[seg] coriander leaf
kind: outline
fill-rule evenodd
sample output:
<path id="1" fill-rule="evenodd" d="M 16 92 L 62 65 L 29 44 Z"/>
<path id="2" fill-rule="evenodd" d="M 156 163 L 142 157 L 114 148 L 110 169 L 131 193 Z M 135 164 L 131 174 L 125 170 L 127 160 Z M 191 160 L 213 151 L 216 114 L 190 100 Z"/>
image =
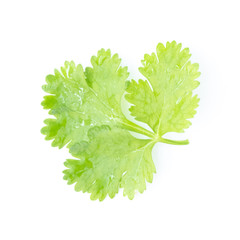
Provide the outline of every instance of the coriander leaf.
<path id="1" fill-rule="evenodd" d="M 91 60 L 93 68 L 87 68 L 85 74 L 81 65 L 75 66 L 74 62 L 65 62 L 64 68 L 63 66 L 60 73 L 57 69 L 54 75 L 48 75 L 46 78 L 47 85 L 42 86 L 44 91 L 51 94 L 44 97 L 42 104 L 45 109 L 50 109 L 49 114 L 55 116 L 55 119 L 45 119 L 46 126 L 42 128 L 41 132 L 46 135 L 46 140 L 50 140 L 54 139 L 51 146 L 57 146 L 61 148 L 68 143 L 74 144 L 80 140 L 88 140 L 87 135 L 88 129 L 94 126 L 105 124 L 110 125 L 117 125 L 125 119 L 121 111 L 121 107 L 120 103 L 125 87 L 125 81 L 128 76 L 127 67 L 123 68 L 119 66 L 121 61 L 116 54 L 111 57 L 110 49 L 106 51 L 102 49 L 99 51 L 97 56 L 93 56 Z"/>
<path id="2" fill-rule="evenodd" d="M 133 199 L 136 190 L 142 193 L 146 189 L 146 185 L 145 181 L 152 182 L 153 174 L 155 171 L 155 167 L 152 158 L 151 153 L 154 143 L 150 140 L 137 139 L 125 130 L 121 129 L 110 129 L 105 126 L 100 127 L 95 127 L 88 131 L 91 137 L 89 142 L 83 141 L 71 146 L 70 153 L 75 157 L 79 158 L 81 160 L 74 160 L 70 159 L 65 162 L 65 166 L 69 169 L 64 170 L 64 179 L 68 181 L 68 184 L 76 183 L 75 190 L 91 193 L 91 199 L 93 200 L 97 199 L 102 200 L 108 195 L 113 198 L 117 192 L 118 194 L 119 188 L 123 188 L 124 192 L 130 199 Z"/>
<path id="3" fill-rule="evenodd" d="M 152 158 L 152 149 L 156 142 L 162 142 L 170 144 L 188 144 L 188 141 L 177 141 L 166 139 L 161 136 L 168 132 L 181 132 L 190 125 L 189 118 L 193 118 L 199 99 L 192 92 L 199 84 L 195 79 L 199 76 L 198 65 L 189 61 L 190 56 L 188 48 L 181 51 L 181 45 L 174 42 L 165 45 L 159 44 L 157 48 L 157 54 L 145 55 L 142 66 L 139 70 L 148 80 L 126 81 L 129 74 L 126 67 L 120 67 L 121 61 L 117 54 L 112 56 L 110 50 L 101 49 L 96 56 L 91 57 L 92 67 L 87 67 L 84 72 L 82 65 L 76 65 L 72 62 L 66 62 L 60 71 L 55 70 L 54 75 L 49 75 L 45 78 L 47 83 L 42 89 L 50 95 L 45 96 L 42 105 L 45 109 L 49 109 L 49 114 L 55 116 L 44 121 L 46 125 L 41 131 L 46 136 L 46 140 L 53 140 L 52 145 L 61 148 L 66 145 L 70 153 L 75 159 L 68 159 L 65 163 L 64 178 L 70 184 L 75 183 L 75 191 L 91 192 L 91 199 L 103 200 L 108 194 L 112 199 L 121 187 L 124 194 L 132 200 L 136 191 L 143 192 L 146 188 L 146 182 L 152 182 L 153 175 L 156 171 Z M 122 112 L 121 106 L 122 98 L 125 93 L 125 88 L 127 88 L 126 98 L 132 105 L 129 110 L 136 120 L 143 122 L 149 125 L 153 131 L 150 131 L 127 119 Z M 131 132 L 139 133 L 148 137 L 147 139 L 140 139 L 132 136 Z"/>
<path id="4" fill-rule="evenodd" d="M 189 60 L 190 56 L 189 49 L 186 48 L 181 50 L 182 45 L 174 41 L 170 43 L 168 41 L 166 47 L 160 43 L 157 47 L 157 56 L 154 52 L 150 55 L 146 54 L 142 62 L 143 66 L 139 68 L 139 71 L 146 77 L 148 81 L 139 80 L 139 82 L 131 81 L 128 85 L 126 97 L 127 101 L 133 104 L 130 108 L 131 115 L 137 120 L 148 124 L 152 129 L 160 138 L 167 132 L 182 132 L 192 124 L 188 119 L 192 118 L 196 112 L 195 109 L 198 105 L 199 100 L 197 95 L 193 95 L 192 91 L 200 84 L 196 79 L 200 74 L 198 70 L 198 64 L 192 64 Z"/>

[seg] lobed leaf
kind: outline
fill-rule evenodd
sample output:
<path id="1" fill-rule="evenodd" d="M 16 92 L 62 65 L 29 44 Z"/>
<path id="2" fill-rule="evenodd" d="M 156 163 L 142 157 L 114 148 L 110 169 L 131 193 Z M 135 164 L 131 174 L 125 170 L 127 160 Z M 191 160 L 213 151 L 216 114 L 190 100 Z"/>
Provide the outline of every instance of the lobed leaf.
<path id="1" fill-rule="evenodd" d="M 61 71 L 55 70 L 55 75 L 47 75 L 46 80 L 47 84 L 43 86 L 43 90 L 48 93 L 53 94 L 45 96 L 42 105 L 45 109 L 50 109 L 49 114 L 55 116 L 55 119 L 48 119 L 43 122 L 47 125 L 40 131 L 46 136 L 46 140 L 53 140 L 52 145 L 61 148 L 70 142 L 72 143 L 84 140 L 88 140 L 87 132 L 91 127 L 104 124 L 113 126 L 116 125 L 116 119 L 123 117 L 121 112 L 120 101 L 125 88 L 125 81 L 128 76 L 127 68 L 119 68 L 120 60 L 117 55 L 111 56 L 110 50 L 106 51 L 102 49 L 98 53 L 97 57 L 93 56 L 91 61 L 94 68 L 87 68 L 85 73 L 81 65 L 75 66 L 74 62 L 65 62 L 65 66 L 61 67 Z"/>
<path id="2" fill-rule="evenodd" d="M 198 105 L 199 99 L 191 92 L 200 84 L 196 80 L 200 75 L 198 68 L 199 68 L 198 64 L 193 64 L 189 61 L 190 55 L 188 48 L 181 50 L 182 45 L 174 41 L 170 43 L 168 41 L 165 48 L 164 44 L 159 43 L 156 50 L 157 54 L 153 53 L 150 55 L 146 54 L 142 62 L 143 66 L 138 69 L 147 78 L 148 82 L 141 80 L 137 83 L 133 80 L 128 84 L 126 99 L 134 105 L 129 110 L 136 120 L 143 122 L 149 125 L 156 134 L 160 137 L 168 132 L 182 132 L 191 125 L 190 121 L 188 119 L 192 118 L 196 112 L 195 109 Z"/>
<path id="3" fill-rule="evenodd" d="M 146 181 L 152 182 L 153 174 L 155 172 L 155 168 L 151 154 L 152 148 L 154 144 L 149 140 L 137 139 L 125 130 L 119 129 L 110 130 L 103 127 L 91 141 L 78 143 L 74 145 L 70 148 L 70 153 L 74 156 L 81 159 L 79 160 L 66 160 L 65 165 L 68 169 L 64 170 L 64 179 L 68 181 L 68 184 L 76 183 L 75 190 L 91 193 L 91 199 L 95 200 L 96 199 L 103 200 L 108 194 L 112 199 L 121 187 L 124 189 L 124 195 L 127 195 L 132 200 L 137 189 L 141 194 L 146 188 Z"/>
<path id="4" fill-rule="evenodd" d="M 112 198 L 118 193 L 119 189 L 123 188 L 123 194 L 132 199 L 137 191 L 141 193 L 146 189 L 146 182 L 152 182 L 153 175 L 156 171 L 152 158 L 152 149 L 156 142 L 162 142 L 172 144 L 187 144 L 189 141 L 177 141 L 161 138 L 166 132 L 182 132 L 191 125 L 189 119 L 195 115 L 199 100 L 197 96 L 192 93 L 199 83 L 196 78 L 200 75 L 197 64 L 192 64 L 189 60 L 191 56 L 188 49 L 181 50 L 181 45 L 174 41 L 165 45 L 158 44 L 156 54 L 144 55 L 143 66 L 139 70 L 147 80 L 127 81 L 129 74 L 126 67 L 120 67 L 121 61 L 117 54 L 111 55 L 110 50 L 101 49 L 91 60 L 92 67 L 87 67 L 84 72 L 82 65 L 76 65 L 72 62 L 66 62 L 60 71 L 56 70 L 53 75 L 48 75 L 43 90 L 49 94 L 43 98 L 42 107 L 48 109 L 53 118 L 45 119 L 45 125 L 41 131 L 45 136 L 46 140 L 53 140 L 52 146 L 61 148 L 67 144 L 70 154 L 77 159 L 69 159 L 65 161 L 64 179 L 70 184 L 75 184 L 75 190 L 90 193 L 93 200 L 97 199 L 101 201 L 105 199 L 107 195 Z M 151 127 L 152 132 L 128 120 L 122 113 L 121 101 L 126 89 L 125 99 L 132 104 L 129 110 L 136 120 L 147 124 Z M 146 135 L 149 139 L 139 139 L 133 136 L 130 132 Z"/>

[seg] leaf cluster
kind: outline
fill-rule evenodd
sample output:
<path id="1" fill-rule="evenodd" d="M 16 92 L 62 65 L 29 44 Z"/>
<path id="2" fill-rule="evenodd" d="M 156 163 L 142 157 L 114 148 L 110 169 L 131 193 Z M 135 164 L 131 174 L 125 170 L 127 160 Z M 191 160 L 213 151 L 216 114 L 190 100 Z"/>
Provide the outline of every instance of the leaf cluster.
<path id="1" fill-rule="evenodd" d="M 187 144 L 189 140 L 179 141 L 165 139 L 164 135 L 169 132 L 181 133 L 191 125 L 190 119 L 195 115 L 199 99 L 192 91 L 200 84 L 196 79 L 201 75 L 198 70 L 199 66 L 191 63 L 189 49 L 182 49 L 182 45 L 174 41 L 165 45 L 157 44 L 156 53 L 145 54 L 142 64 L 139 70 L 146 79 L 133 80 L 129 81 L 127 67 L 121 67 L 121 60 L 117 54 L 112 55 L 110 50 L 101 49 L 91 60 L 92 67 L 83 68 L 81 64 L 77 65 L 72 61 L 66 63 L 59 70 L 55 70 L 53 74 L 47 76 L 43 89 L 47 94 L 42 103 L 43 108 L 48 110 L 53 117 L 45 120 L 45 125 L 41 131 L 45 136 L 45 140 L 52 140 L 52 146 L 61 148 L 66 146 L 73 158 L 65 161 L 64 179 L 70 184 L 75 184 L 75 190 L 90 193 L 93 200 L 97 199 L 102 200 L 108 195 L 111 199 L 118 193 L 119 188 L 123 188 L 123 193 L 132 200 L 136 191 L 143 192 L 146 188 L 146 182 L 152 182 L 153 175 L 156 171 L 152 158 L 152 147 L 158 142 L 173 144 Z M 146 124 L 150 127 L 151 131 L 146 129 L 126 118 L 121 109 L 123 98 L 131 104 L 129 110 L 133 119 Z M 138 133 L 147 136 L 147 139 L 133 137 L 132 132 Z"/>

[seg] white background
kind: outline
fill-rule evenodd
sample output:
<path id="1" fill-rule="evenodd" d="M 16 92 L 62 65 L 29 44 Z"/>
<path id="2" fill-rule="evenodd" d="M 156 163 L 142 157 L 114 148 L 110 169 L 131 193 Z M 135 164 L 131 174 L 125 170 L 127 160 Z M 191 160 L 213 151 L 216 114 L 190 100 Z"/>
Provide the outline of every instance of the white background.
<path id="1" fill-rule="evenodd" d="M 0 131 L 1 146 L 0 157 L 1 162 L 0 185 L 0 239 L 4 240 L 103 239 L 152 239 L 171 240 L 223 239 L 240 240 L 240 119 L 239 115 L 240 107 L 239 90 L 240 75 L 239 66 L 240 46 L 239 27 L 240 19 L 238 1 L 229 0 L 173 1 L 139 1 L 89 1 L 5 1 L 0 2 L 0 23 L 1 27 L 0 48 L 0 102 L 1 106 Z M 189 47 L 192 54 L 192 61 L 200 64 L 201 76 L 199 80 L 201 84 L 197 91 L 201 99 L 200 106 L 190 128 L 183 134 L 169 136 L 175 139 L 190 139 L 190 146 L 176 146 L 161 144 L 154 147 L 153 155 L 157 170 L 153 183 L 147 185 L 147 190 L 130 201 L 120 193 L 112 200 L 108 198 L 102 202 L 90 200 L 89 195 L 75 192 L 73 186 L 69 186 L 62 179 L 63 162 L 70 156 L 66 149 L 52 148 L 39 132 L 48 113 L 39 106 L 44 94 L 40 86 L 44 84 L 45 76 L 61 66 L 65 60 L 73 60 L 85 67 L 90 65 L 90 58 L 101 48 L 110 48 L 113 53 L 118 53 L 123 60 L 122 64 L 128 66 L 131 73 L 130 78 L 137 78 L 141 77 L 137 69 L 144 54 L 153 52 L 158 42 L 172 41 L 183 42 L 183 47 Z"/>

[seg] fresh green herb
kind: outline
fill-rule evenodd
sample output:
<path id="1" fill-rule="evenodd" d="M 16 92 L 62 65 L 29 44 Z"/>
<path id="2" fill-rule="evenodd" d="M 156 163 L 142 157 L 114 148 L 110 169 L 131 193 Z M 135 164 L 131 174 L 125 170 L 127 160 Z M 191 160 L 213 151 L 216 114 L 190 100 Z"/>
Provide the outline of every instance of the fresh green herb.
<path id="1" fill-rule="evenodd" d="M 102 201 L 108 195 L 112 199 L 121 187 L 124 194 L 132 200 L 137 189 L 141 194 L 146 188 L 146 182 L 152 182 L 153 175 L 156 171 L 152 158 L 152 149 L 155 143 L 160 142 L 179 145 L 188 144 L 188 140 L 178 141 L 166 139 L 162 136 L 169 132 L 182 132 L 191 125 L 189 119 L 195 115 L 199 100 L 192 92 L 200 83 L 195 79 L 199 77 L 198 64 L 193 64 L 189 61 L 190 55 L 188 48 L 181 50 L 181 45 L 174 42 L 167 42 L 166 47 L 161 43 L 157 45 L 156 53 L 146 54 L 139 70 L 147 80 L 127 81 L 129 74 L 126 67 L 120 67 L 121 60 L 117 54 L 111 56 L 110 50 L 101 49 L 96 56 L 91 57 L 92 67 L 87 67 L 84 72 L 82 65 L 76 65 L 72 62 L 66 62 L 60 71 L 56 70 L 54 74 L 46 77 L 47 84 L 43 86 L 43 90 L 51 94 L 44 97 L 42 105 L 45 109 L 50 109 L 49 114 L 56 117 L 44 121 L 46 125 L 41 131 L 46 136 L 46 140 L 53 140 L 52 146 L 61 148 L 67 146 L 74 159 L 68 159 L 65 163 L 64 178 L 70 184 L 75 183 L 75 191 L 91 192 L 91 199 L 98 199 Z M 132 104 L 129 110 L 135 119 L 148 125 L 152 130 L 152 132 L 132 122 L 125 117 L 121 109 L 124 93 L 127 101 Z M 148 137 L 147 139 L 139 139 L 133 136 L 131 132 L 139 133 Z"/>

